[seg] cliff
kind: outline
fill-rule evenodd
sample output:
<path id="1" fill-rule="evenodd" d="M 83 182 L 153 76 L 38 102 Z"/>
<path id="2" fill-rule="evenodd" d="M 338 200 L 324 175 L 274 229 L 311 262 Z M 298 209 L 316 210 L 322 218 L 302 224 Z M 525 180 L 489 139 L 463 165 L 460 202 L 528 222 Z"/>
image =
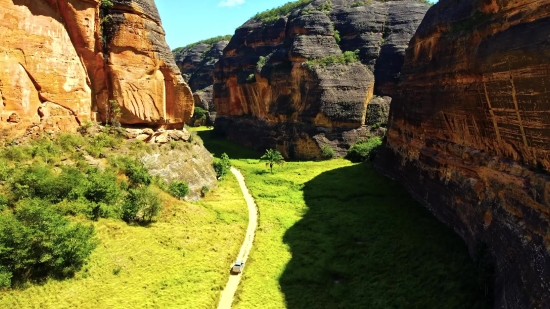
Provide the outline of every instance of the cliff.
<path id="1" fill-rule="evenodd" d="M 230 35 L 208 39 L 198 42 L 185 47 L 177 48 L 173 51 L 176 63 L 182 74 L 185 80 L 189 85 L 193 92 L 209 87 L 213 84 L 213 74 L 216 64 L 221 56 L 231 37 Z"/>
<path id="2" fill-rule="evenodd" d="M 494 263 L 495 279 L 495 308 L 549 308 L 550 292 L 550 162 L 550 124 L 547 116 L 550 111 L 550 90 L 548 86 L 550 67 L 550 3 L 545 0 L 441 0 L 429 10 L 407 50 L 400 91 L 392 103 L 387 141 L 384 152 L 379 156 L 378 167 L 384 172 L 400 181 L 439 218 L 463 237 L 475 258 L 481 259 L 479 248 L 487 248 L 486 260 Z"/>
<path id="3" fill-rule="evenodd" d="M 358 140 L 382 132 L 365 125 L 367 106 L 373 95 L 393 95 L 407 44 L 428 8 L 428 4 L 412 1 L 374 2 L 370 1 L 319 0 L 294 2 L 272 11 L 259 14 L 237 29 L 216 66 L 214 78 L 214 102 L 217 113 L 215 131 L 239 143 L 259 149 L 276 148 L 288 157 L 301 158 L 315 158 L 320 156 L 320 150 L 327 146 L 333 148 L 339 156 L 345 154 L 350 145 Z"/>
<path id="4" fill-rule="evenodd" d="M 228 35 L 209 39 L 198 42 L 185 47 L 176 48 L 173 52 L 176 63 L 181 72 L 184 79 L 189 85 L 194 93 L 193 94 L 195 106 L 203 109 L 207 111 L 207 119 L 203 122 L 209 125 L 213 125 L 216 115 L 215 107 L 212 101 L 213 93 L 214 72 L 216 64 L 232 36 Z M 194 124 L 197 119 L 190 119 L 191 124 Z"/>
<path id="5" fill-rule="evenodd" d="M 135 124 L 155 126 L 181 126 L 192 115 L 193 101 L 191 91 L 183 80 L 165 40 L 159 16 L 153 0 L 67 0 L 0 0 L 0 52 L 4 55 L 0 60 L 0 128 L 7 132 L 20 131 L 32 124 L 40 123 L 41 129 L 73 131 L 84 121 L 91 119 L 109 122 L 119 105 L 121 114 L 120 120 L 121 124 Z"/>

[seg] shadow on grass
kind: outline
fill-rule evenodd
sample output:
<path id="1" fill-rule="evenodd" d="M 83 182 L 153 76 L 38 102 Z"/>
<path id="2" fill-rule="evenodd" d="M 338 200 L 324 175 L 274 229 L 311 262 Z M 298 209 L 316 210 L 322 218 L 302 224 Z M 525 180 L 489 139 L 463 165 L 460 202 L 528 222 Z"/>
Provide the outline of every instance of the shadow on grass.
<path id="1" fill-rule="evenodd" d="M 208 151 L 212 153 L 215 157 L 219 158 L 224 151 L 228 155 L 230 159 L 241 159 L 260 158 L 261 154 L 253 150 L 216 136 L 213 130 L 208 130 L 204 131 L 199 131 L 195 133 L 203 140 L 204 144 Z"/>
<path id="2" fill-rule="evenodd" d="M 302 219 L 286 232 L 283 240 L 291 248 L 292 258 L 279 280 L 289 309 L 306 308 L 420 308 L 491 308 L 478 284 L 476 269 L 468 254 L 465 244 L 454 232 L 438 221 L 421 205 L 412 199 L 400 185 L 378 174 L 367 163 L 326 172 L 305 184 L 304 197 L 309 210 Z"/>

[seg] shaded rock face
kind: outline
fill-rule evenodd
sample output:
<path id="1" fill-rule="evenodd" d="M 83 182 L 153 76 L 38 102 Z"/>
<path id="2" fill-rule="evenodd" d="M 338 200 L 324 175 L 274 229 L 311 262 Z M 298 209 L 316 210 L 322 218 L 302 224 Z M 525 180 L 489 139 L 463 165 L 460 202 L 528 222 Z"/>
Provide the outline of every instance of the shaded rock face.
<path id="1" fill-rule="evenodd" d="M 182 73 L 183 78 L 188 82 L 193 92 L 195 106 L 202 108 L 208 112 L 206 120 L 200 120 L 194 118 L 190 119 L 190 125 L 213 125 L 216 117 L 215 107 L 212 101 L 213 93 L 214 72 L 216 63 L 217 63 L 229 41 L 224 40 L 213 43 L 199 43 L 189 48 L 185 48 L 174 52 L 175 59 L 178 66 Z"/>
<path id="2" fill-rule="evenodd" d="M 157 10 L 153 0 L 112 0 L 114 5 L 109 13 L 112 21 L 109 37 L 105 37 L 100 20 L 100 0 L 0 0 L 0 51 L 3 56 L 0 60 L 0 129 L 11 131 L 20 131 L 32 124 L 40 123 L 48 128 L 66 131 L 74 130 L 87 119 L 106 121 L 108 117 L 108 100 L 116 100 L 121 107 L 122 115 L 121 124 L 166 125 L 182 125 L 192 115 L 193 101 L 191 91 L 183 80 L 166 43 Z M 8 123 L 14 113 L 21 121 Z"/>
<path id="3" fill-rule="evenodd" d="M 380 170 L 399 180 L 438 217 L 463 237 L 475 258 L 480 247 L 487 247 L 495 267 L 495 308 L 549 308 L 550 292 L 550 165 L 550 123 L 547 116 L 550 111 L 550 40 L 550 3 L 545 0 L 494 1 L 474 0 L 442 0 L 430 9 L 407 50 L 399 95 L 392 102 L 387 143 L 378 160 Z"/>
<path id="4" fill-rule="evenodd" d="M 375 2 L 352 7 L 357 1 L 329 1 L 319 0 L 294 10 L 290 15 L 266 24 L 254 18 L 237 29 L 216 66 L 214 89 L 214 102 L 217 114 L 215 131 L 227 138 L 257 149 L 276 148 L 288 157 L 307 159 L 320 157 L 320 148 L 328 144 L 339 154 L 345 154 L 350 145 L 358 138 L 364 138 L 377 131 L 365 125 L 367 106 L 373 95 L 392 95 L 408 41 L 430 5 L 411 1 Z M 360 62 L 342 61 L 326 65 L 327 56 L 343 59 L 343 53 L 358 50 Z M 331 9 L 327 9 L 327 3 L 332 3 Z"/>
<path id="5" fill-rule="evenodd" d="M 176 63 L 184 78 L 191 88 L 193 92 L 212 86 L 213 82 L 213 77 L 215 65 L 223 53 L 224 49 L 230 41 L 222 40 L 215 43 L 200 43 L 189 48 L 180 50 L 174 53 Z"/>

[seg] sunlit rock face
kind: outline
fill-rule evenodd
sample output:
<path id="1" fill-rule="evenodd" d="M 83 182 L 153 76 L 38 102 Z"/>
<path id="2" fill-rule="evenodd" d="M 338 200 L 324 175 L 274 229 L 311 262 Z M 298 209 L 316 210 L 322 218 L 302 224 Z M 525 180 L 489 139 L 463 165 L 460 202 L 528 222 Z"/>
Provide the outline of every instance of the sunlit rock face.
<path id="1" fill-rule="evenodd" d="M 154 1 L 150 0 L 131 1 L 113 0 L 113 6 L 109 11 L 109 23 L 102 23 L 100 17 L 100 0 L 0 0 L 0 113 L 0 128 L 7 131 L 20 131 L 32 124 L 40 123 L 44 129 L 71 131 L 88 119 L 107 120 L 109 100 L 117 101 L 121 107 L 122 115 L 120 120 L 121 124 L 139 124 L 155 126 L 181 126 L 192 115 L 193 101 L 191 91 L 182 78 L 164 38 L 164 33 Z M 112 31 L 106 38 L 104 29 L 108 26 Z"/>
<path id="2" fill-rule="evenodd" d="M 383 130 L 375 129 L 365 124 L 368 103 L 376 95 L 393 95 L 407 44 L 430 5 L 413 1 L 392 1 L 388 2 L 339 0 L 330 1 L 318 0 L 294 10 L 287 16 L 271 22 L 263 22 L 254 18 L 237 29 L 219 61 L 214 76 L 214 102 L 217 113 L 215 131 L 229 139 L 257 149 L 276 148 L 287 157 L 307 159 L 320 157 L 323 147 L 330 147 L 339 155 L 344 155 L 349 147 L 359 139 L 381 134 Z M 352 52 L 358 50 L 359 62 L 316 65 L 310 61 L 342 56 L 344 52 Z"/>
<path id="3" fill-rule="evenodd" d="M 379 169 L 399 180 L 438 217 L 464 238 L 474 256 L 479 255 L 479 248 L 487 248 L 495 264 L 495 308 L 549 308 L 550 292 L 550 188 L 549 184 L 550 154 L 550 2 L 545 0 L 442 0 L 430 9 L 407 49 L 400 90 L 392 102 L 386 147 L 378 162 Z"/>

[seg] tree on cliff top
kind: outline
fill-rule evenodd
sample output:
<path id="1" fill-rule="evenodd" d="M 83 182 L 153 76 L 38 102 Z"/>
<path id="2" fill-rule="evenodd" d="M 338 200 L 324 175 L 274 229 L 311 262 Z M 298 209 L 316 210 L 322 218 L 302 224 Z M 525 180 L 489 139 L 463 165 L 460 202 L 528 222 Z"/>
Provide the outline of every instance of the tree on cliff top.
<path id="1" fill-rule="evenodd" d="M 280 165 L 284 164 L 284 158 L 279 151 L 272 149 L 268 149 L 264 155 L 263 154 L 259 161 L 266 161 L 266 166 L 269 166 L 270 168 L 271 173 L 273 173 L 273 167 L 275 164 Z"/>

